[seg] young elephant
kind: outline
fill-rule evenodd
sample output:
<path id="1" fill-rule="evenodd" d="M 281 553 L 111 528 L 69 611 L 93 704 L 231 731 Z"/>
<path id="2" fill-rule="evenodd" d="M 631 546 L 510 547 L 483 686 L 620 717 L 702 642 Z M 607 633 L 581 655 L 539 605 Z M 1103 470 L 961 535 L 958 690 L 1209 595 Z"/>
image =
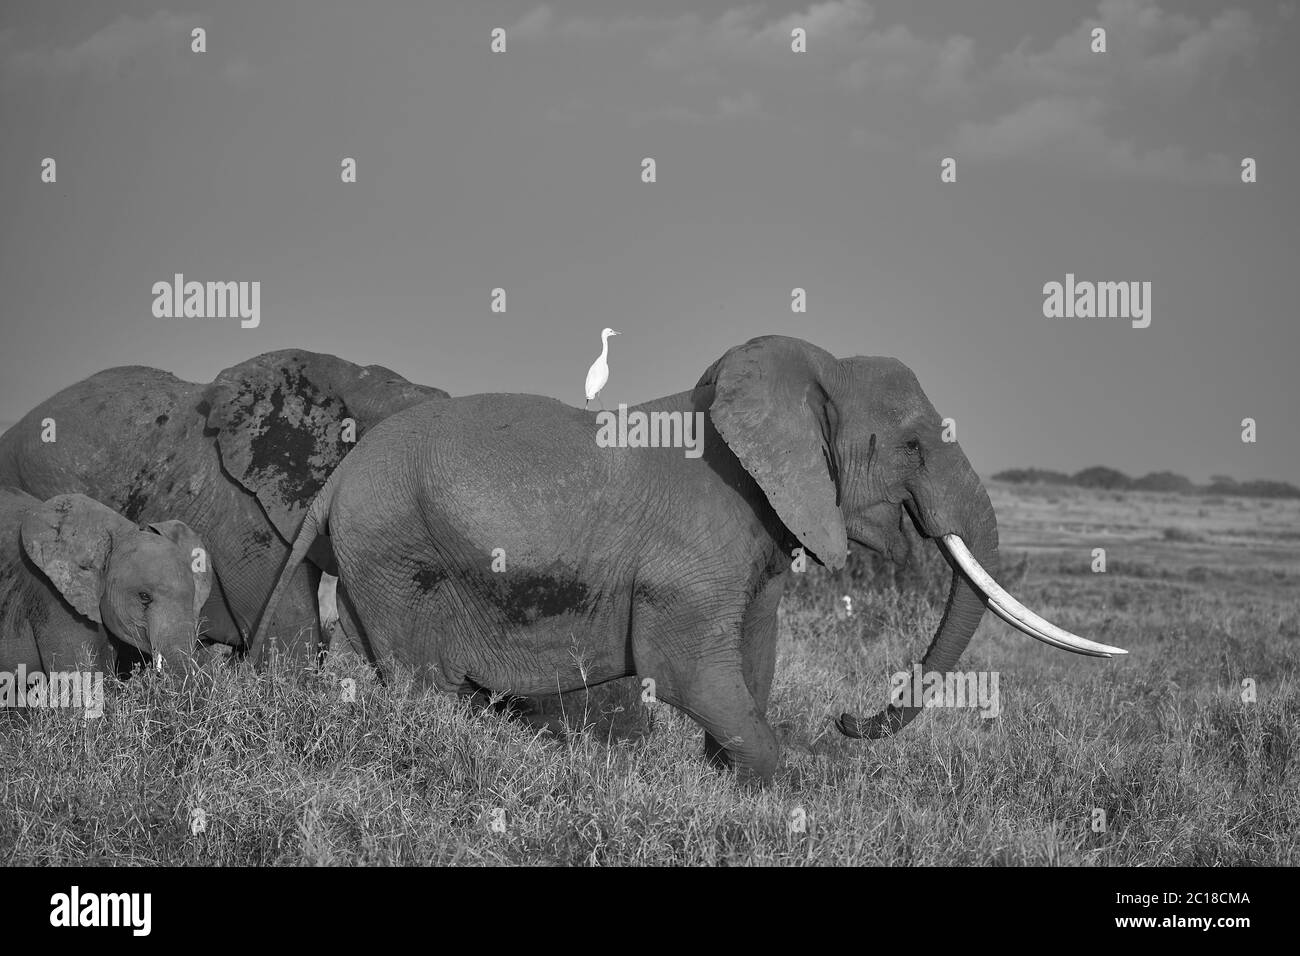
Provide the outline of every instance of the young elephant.
<path id="1" fill-rule="evenodd" d="M 23 492 L 0 487 L 0 670 L 12 672 L 21 664 L 30 672 L 68 671 L 86 665 L 95 670 L 113 671 L 117 657 L 108 634 L 136 648 L 159 665 L 185 671 L 192 667 L 200 611 L 210 591 L 211 574 L 199 535 L 181 521 L 160 521 L 141 528 L 95 500 L 79 494 L 59 495 L 44 503 Z"/>
<path id="2" fill-rule="evenodd" d="M 953 570 L 947 608 L 922 663 L 927 672 L 953 669 L 987 608 L 1032 637 L 1073 652 L 1104 657 L 1124 651 L 1065 633 L 1024 607 L 997 585 L 998 541 L 994 509 L 974 469 L 956 444 L 945 440 L 941 419 L 910 370 L 893 358 L 839 358 L 798 339 L 768 335 L 732 349 L 704 373 L 696 388 L 619 413 L 619 428 L 552 399 L 522 395 L 482 395 L 418 404 L 377 424 L 341 463 L 309 510 L 270 607 L 317 534 L 329 533 L 341 576 L 376 656 L 418 668 L 441 690 L 471 693 L 480 688 L 527 696 L 575 689 L 634 674 L 652 680 L 655 697 L 688 713 L 704 727 L 707 756 L 765 781 L 777 766 L 779 745 L 765 718 L 775 662 L 778 606 L 795 551 L 834 569 L 844 566 L 849 541 L 885 554 L 896 554 L 905 515 L 941 550 Z M 878 736 L 899 730 L 919 708 L 891 706 L 869 721 L 844 714 L 837 726 L 849 736 Z"/>

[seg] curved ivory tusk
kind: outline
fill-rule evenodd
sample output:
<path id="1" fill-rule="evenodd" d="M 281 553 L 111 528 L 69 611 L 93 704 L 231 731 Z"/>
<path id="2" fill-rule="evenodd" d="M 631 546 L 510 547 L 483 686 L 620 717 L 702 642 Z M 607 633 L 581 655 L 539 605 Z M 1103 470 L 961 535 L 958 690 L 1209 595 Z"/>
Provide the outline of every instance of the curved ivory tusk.
<path id="1" fill-rule="evenodd" d="M 317 595 L 319 613 L 323 627 L 328 631 L 339 622 L 340 617 L 337 605 L 337 591 L 338 577 L 322 571 Z"/>
<path id="2" fill-rule="evenodd" d="M 942 543 L 973 584 L 985 597 L 989 609 L 1006 622 L 1031 637 L 1061 649 L 1088 656 L 1105 657 L 1127 654 L 1127 650 L 1102 644 L 1077 636 L 1054 625 L 1024 606 L 1001 587 L 976 560 L 959 535 L 949 533 L 942 536 Z"/>

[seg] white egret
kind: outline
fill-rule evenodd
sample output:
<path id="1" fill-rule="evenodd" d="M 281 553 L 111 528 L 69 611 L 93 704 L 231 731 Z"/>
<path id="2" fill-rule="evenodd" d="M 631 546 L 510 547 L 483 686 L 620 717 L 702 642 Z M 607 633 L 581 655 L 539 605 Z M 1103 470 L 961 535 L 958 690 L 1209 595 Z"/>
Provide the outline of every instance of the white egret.
<path id="1" fill-rule="evenodd" d="M 589 369 L 585 380 L 585 392 L 586 402 L 584 406 L 595 398 L 608 381 L 609 369 L 607 361 L 608 355 L 608 338 L 612 335 L 617 335 L 621 333 L 607 327 L 601 332 L 602 350 L 599 356 Z"/>

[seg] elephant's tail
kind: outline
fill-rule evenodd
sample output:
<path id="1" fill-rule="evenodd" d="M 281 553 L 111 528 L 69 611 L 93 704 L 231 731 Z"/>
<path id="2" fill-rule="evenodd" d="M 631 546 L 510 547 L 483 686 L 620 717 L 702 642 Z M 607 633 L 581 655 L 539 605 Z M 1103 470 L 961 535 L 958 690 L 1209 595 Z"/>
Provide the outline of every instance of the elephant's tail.
<path id="1" fill-rule="evenodd" d="M 340 470 L 336 468 L 334 473 L 310 505 L 274 588 L 261 614 L 248 655 L 256 668 L 261 669 L 268 641 L 268 632 L 278 606 L 295 573 L 316 540 L 328 525 L 329 512 L 335 484 L 334 478 Z"/>

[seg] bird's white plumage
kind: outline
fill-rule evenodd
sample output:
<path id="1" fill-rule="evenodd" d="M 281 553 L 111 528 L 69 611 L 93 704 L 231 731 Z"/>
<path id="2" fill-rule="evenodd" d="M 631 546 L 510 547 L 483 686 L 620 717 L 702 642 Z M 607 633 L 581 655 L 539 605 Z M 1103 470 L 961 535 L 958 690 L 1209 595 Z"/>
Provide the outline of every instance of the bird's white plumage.
<path id="1" fill-rule="evenodd" d="M 585 382 L 585 397 L 588 402 L 594 399 L 607 382 L 609 377 L 608 356 L 608 338 L 612 335 L 621 334 L 610 328 L 604 328 L 601 333 L 602 347 L 601 353 L 588 370 Z"/>

